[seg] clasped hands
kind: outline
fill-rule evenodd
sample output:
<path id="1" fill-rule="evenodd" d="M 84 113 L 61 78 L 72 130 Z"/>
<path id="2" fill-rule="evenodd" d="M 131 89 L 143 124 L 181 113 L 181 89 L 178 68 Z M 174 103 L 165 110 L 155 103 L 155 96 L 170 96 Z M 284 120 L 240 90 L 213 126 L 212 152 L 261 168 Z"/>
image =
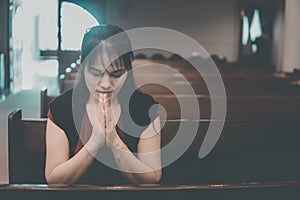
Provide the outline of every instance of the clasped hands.
<path id="1" fill-rule="evenodd" d="M 105 144 L 109 147 L 111 148 L 120 146 L 122 142 L 121 139 L 117 133 L 115 128 L 116 126 L 116 122 L 113 115 L 112 108 L 112 103 L 111 99 L 112 97 L 111 93 L 96 93 L 95 96 L 94 100 L 91 104 L 87 106 L 87 110 L 89 118 L 93 128 L 91 138 L 90 138 L 95 145 L 99 148 L 100 148 Z"/>

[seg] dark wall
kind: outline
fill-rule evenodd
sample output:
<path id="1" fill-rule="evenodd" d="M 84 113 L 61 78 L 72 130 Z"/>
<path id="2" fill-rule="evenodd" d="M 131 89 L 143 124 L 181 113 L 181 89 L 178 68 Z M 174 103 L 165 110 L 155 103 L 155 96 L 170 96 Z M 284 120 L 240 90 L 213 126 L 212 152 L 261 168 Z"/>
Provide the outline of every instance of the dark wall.
<path id="1" fill-rule="evenodd" d="M 223 58 L 226 58 L 228 62 L 233 62 L 237 61 L 240 40 L 239 40 L 241 32 L 239 0 L 183 0 L 114 0 L 109 0 L 107 3 L 107 19 L 108 23 L 120 25 L 125 30 L 147 26 L 150 27 L 162 27 L 178 31 L 192 38 L 202 45 L 209 54 L 215 54 Z"/>

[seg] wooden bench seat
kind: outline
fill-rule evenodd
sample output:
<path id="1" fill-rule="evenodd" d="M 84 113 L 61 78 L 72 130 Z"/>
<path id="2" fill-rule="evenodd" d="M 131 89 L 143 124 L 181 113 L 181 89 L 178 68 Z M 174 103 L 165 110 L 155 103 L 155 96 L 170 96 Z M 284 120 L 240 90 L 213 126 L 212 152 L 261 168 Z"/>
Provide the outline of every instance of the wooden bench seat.
<path id="1" fill-rule="evenodd" d="M 193 120 L 189 121 L 179 120 L 174 120 L 166 121 L 162 131 L 162 147 L 165 147 L 173 139 L 177 132 L 178 127 L 181 122 L 183 126 L 196 125 L 200 122 L 196 137 L 185 153 L 180 158 L 170 165 L 163 169 L 163 177 L 161 182 L 165 184 L 194 184 L 217 183 L 229 183 L 253 181 L 267 181 L 290 180 L 300 179 L 300 162 L 298 158 L 300 151 L 299 140 L 300 142 L 300 119 L 287 120 L 266 120 L 227 120 L 220 138 L 214 148 L 209 155 L 202 159 L 198 159 L 198 153 L 201 146 L 209 124 L 212 120 Z M 44 175 L 45 149 L 45 135 L 46 119 L 26 119 L 22 118 L 21 110 L 17 110 L 9 115 L 9 157 L 10 183 L 45 183 Z M 182 147 L 182 142 L 178 141 L 174 143 L 175 150 Z M 162 157 L 166 156 L 163 152 Z"/>

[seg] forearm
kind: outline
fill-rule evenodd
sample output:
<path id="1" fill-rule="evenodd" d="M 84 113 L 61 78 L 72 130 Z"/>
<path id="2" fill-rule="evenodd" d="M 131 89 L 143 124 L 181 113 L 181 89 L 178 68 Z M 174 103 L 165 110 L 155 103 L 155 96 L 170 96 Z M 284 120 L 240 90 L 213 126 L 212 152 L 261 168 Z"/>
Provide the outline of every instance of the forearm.
<path id="1" fill-rule="evenodd" d="M 123 173 L 124 176 L 129 180 L 134 183 L 140 184 L 141 183 L 156 183 L 160 182 L 161 174 L 156 173 L 156 171 L 136 157 L 128 148 L 123 142 L 122 147 L 122 148 L 111 148 L 117 164 L 119 168 Z"/>
<path id="2" fill-rule="evenodd" d="M 93 162 L 94 159 L 93 154 L 98 150 L 96 146 L 89 141 L 77 154 L 68 160 L 62 163 L 53 169 L 50 173 L 48 177 L 46 177 L 47 179 L 48 184 L 72 184 L 76 182 L 88 169 Z"/>

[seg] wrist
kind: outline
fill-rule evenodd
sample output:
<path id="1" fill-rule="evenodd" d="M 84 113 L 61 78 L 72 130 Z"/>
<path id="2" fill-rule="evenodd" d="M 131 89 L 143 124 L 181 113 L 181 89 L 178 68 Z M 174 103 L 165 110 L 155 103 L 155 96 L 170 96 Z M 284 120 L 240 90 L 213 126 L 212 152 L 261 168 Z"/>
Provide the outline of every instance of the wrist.
<path id="1" fill-rule="evenodd" d="M 126 151 L 128 151 L 128 148 L 126 144 L 124 144 L 124 143 L 121 139 L 121 141 L 113 143 L 110 143 L 109 146 L 113 153 L 118 153 Z"/>
<path id="2" fill-rule="evenodd" d="M 103 145 L 103 142 L 102 144 L 98 142 L 95 142 L 95 140 L 93 140 L 92 136 L 85 145 L 85 147 L 88 151 L 90 153 L 93 155 L 96 155 L 99 150 Z"/>
<path id="3" fill-rule="evenodd" d="M 114 159 L 116 163 L 119 163 L 121 159 L 125 154 L 129 152 L 129 150 L 127 146 L 123 143 L 123 145 L 119 144 L 121 145 L 116 145 L 112 147 L 111 148 L 111 149 L 113 153 Z"/>
<path id="4" fill-rule="evenodd" d="M 119 137 L 117 132 L 115 131 L 116 132 L 107 133 L 106 136 L 106 145 L 111 148 L 119 147 L 123 145 L 124 145 L 124 144 L 120 137 Z"/>

